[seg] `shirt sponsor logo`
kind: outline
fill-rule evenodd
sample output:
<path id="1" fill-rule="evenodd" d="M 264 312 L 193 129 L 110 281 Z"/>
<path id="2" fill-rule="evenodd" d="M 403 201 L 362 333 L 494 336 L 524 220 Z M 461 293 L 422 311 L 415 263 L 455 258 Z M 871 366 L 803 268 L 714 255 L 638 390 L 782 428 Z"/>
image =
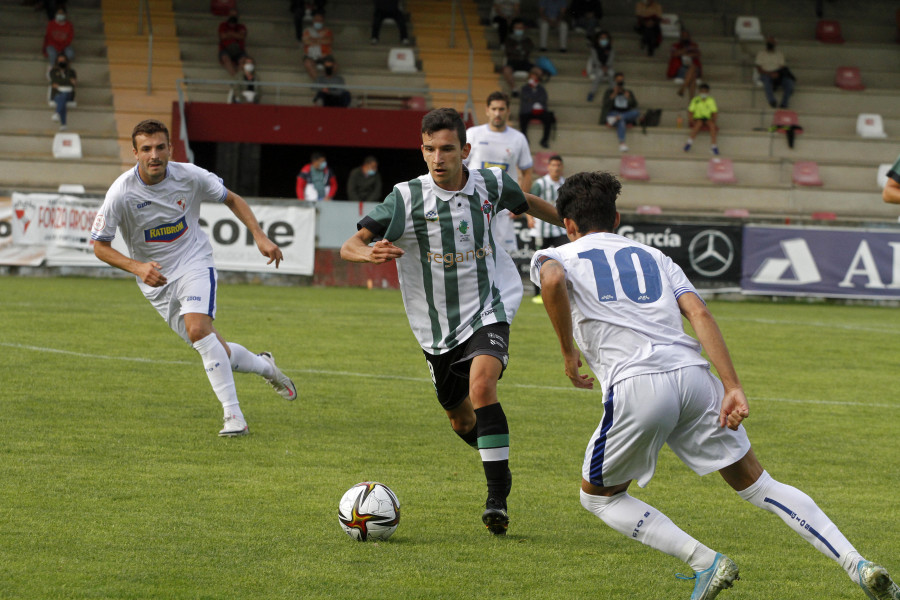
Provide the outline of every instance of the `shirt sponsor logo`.
<path id="1" fill-rule="evenodd" d="M 467 250 L 466 252 L 448 253 L 440 254 L 431 252 L 427 253 L 427 261 L 443 265 L 445 269 L 449 269 L 461 263 L 476 260 L 481 260 L 492 254 L 492 250 L 490 246 L 486 246 L 482 248 Z"/>
<path id="2" fill-rule="evenodd" d="M 202 297 L 198 296 L 189 296 L 184 300 L 187 302 L 202 302 Z"/>
<path id="3" fill-rule="evenodd" d="M 146 242 L 157 242 L 168 243 L 177 240 L 189 229 L 184 216 L 176 222 L 163 224 L 144 231 Z"/>
<path id="4" fill-rule="evenodd" d="M 504 171 L 508 171 L 509 167 L 508 163 L 495 162 L 491 162 L 485 161 L 481 164 L 483 164 L 483 168 L 487 169 L 488 168 L 497 167 Z M 506 153 L 509 153 L 508 149 Z"/>
<path id="5" fill-rule="evenodd" d="M 460 233 L 462 234 L 466 234 L 468 230 L 468 224 L 466 220 L 461 220 L 457 228 Z"/>
<path id="6" fill-rule="evenodd" d="M 142 209 L 146 207 L 151 205 L 153 203 L 150 201 L 146 201 L 136 205 L 136 209 Z"/>

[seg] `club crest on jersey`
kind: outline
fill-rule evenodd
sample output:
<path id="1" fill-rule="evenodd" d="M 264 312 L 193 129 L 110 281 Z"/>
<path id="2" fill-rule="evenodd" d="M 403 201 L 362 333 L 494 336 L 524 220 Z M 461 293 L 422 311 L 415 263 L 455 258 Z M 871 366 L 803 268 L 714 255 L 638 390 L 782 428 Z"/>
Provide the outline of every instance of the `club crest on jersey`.
<path id="1" fill-rule="evenodd" d="M 487 199 L 485 199 L 482 204 L 482 210 L 483 214 L 487 217 L 489 223 L 491 218 L 491 214 L 493 207 L 492 203 Z"/>
<path id="2" fill-rule="evenodd" d="M 425 214 L 425 220 L 431 222 L 435 222 L 439 220 L 439 218 L 436 210 L 431 210 Z"/>
<path id="3" fill-rule="evenodd" d="M 148 229 L 144 231 L 146 242 L 155 242 L 168 243 L 176 240 L 181 237 L 188 228 L 185 217 L 183 216 L 179 220 L 172 223 L 167 223 Z"/>
<path id="4" fill-rule="evenodd" d="M 459 237 L 459 241 L 464 242 L 469 240 L 469 236 L 466 234 L 469 230 L 469 223 L 465 220 L 461 220 L 458 224 L 457 229 L 461 235 Z"/>
<path id="5" fill-rule="evenodd" d="M 178 198 L 176 202 L 176 203 L 179 207 L 181 210 L 185 210 L 186 206 L 186 198 L 182 196 L 182 197 Z"/>

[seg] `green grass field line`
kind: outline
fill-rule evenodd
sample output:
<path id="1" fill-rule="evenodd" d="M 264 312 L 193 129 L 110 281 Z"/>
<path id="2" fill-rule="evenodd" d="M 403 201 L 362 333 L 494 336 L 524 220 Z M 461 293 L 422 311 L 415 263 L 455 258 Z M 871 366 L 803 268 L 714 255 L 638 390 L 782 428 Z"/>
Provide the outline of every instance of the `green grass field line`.
<path id="1" fill-rule="evenodd" d="M 542 307 L 524 302 L 512 330 L 510 365 L 500 384 L 500 397 L 510 422 L 514 488 L 510 498 L 511 526 L 507 539 L 491 538 L 479 521 L 485 494 L 479 456 L 454 436 L 435 399 L 424 360 L 409 329 L 398 291 L 220 285 L 217 326 L 224 336 L 257 352 L 269 349 L 298 385 L 300 400 L 285 403 L 260 378 L 238 374 L 235 380 L 252 435 L 239 439 L 218 439 L 221 411 L 194 351 L 170 331 L 129 280 L 0 277 L 0 598 L 383 598 L 688 599 L 692 585 L 674 578 L 687 567 L 610 530 L 578 504 L 578 483 L 585 444 L 602 416 L 601 394 L 567 387 L 553 333 Z M 749 301 L 712 303 L 752 404 L 746 426 L 758 456 L 771 474 L 811 495 L 863 554 L 898 572 L 900 449 L 897 442 L 897 374 L 900 352 L 895 308 Z M 697 478 L 665 448 L 652 483 L 633 494 L 654 505 L 703 543 L 732 556 L 741 568 L 741 580 L 721 599 L 863 599 L 838 566 L 791 533 L 780 520 L 741 501 L 716 475 Z M 395 490 L 403 507 L 401 525 L 389 542 L 360 545 L 344 535 L 337 522 L 337 500 L 353 483 L 374 478 Z"/>

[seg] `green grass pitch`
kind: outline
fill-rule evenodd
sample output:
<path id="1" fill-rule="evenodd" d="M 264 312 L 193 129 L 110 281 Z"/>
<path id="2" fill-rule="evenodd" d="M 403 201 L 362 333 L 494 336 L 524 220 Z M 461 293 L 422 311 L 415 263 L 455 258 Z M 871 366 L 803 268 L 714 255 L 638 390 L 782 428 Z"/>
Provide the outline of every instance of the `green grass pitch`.
<path id="1" fill-rule="evenodd" d="M 500 385 L 500 397 L 510 422 L 514 486 L 510 501 L 511 527 L 506 538 L 492 538 L 479 522 L 486 491 L 479 458 L 454 435 L 434 396 L 425 362 L 408 327 L 398 291 L 221 285 L 217 326 L 225 337 L 258 352 L 269 349 L 300 389 L 300 400 L 287 404 L 255 375 L 235 375 L 251 436 L 234 439 L 217 438 L 221 412 L 195 352 L 170 331 L 129 280 L 2 277 L 0 287 L 0 598 L 353 598 L 688 599 L 693 585 L 673 577 L 688 567 L 612 531 L 579 505 L 578 488 L 584 446 L 602 416 L 601 393 L 574 390 L 564 378 L 556 340 L 542 307 L 525 301 L 512 328 L 511 363 Z M 900 356 L 900 322 L 895 308 L 797 303 L 711 302 L 752 404 L 747 428 L 759 459 L 773 476 L 810 494 L 863 554 L 900 575 L 900 528 L 897 376 Z M 665 449 L 651 485 L 631 492 L 660 509 L 698 540 L 734 558 L 742 578 L 721 599 L 863 599 L 838 565 L 811 548 L 774 516 L 740 500 L 716 474 L 699 479 Z M 342 532 L 336 518 L 338 499 L 353 483 L 373 479 L 388 484 L 403 505 L 400 528 L 388 542 L 357 544 Z"/>

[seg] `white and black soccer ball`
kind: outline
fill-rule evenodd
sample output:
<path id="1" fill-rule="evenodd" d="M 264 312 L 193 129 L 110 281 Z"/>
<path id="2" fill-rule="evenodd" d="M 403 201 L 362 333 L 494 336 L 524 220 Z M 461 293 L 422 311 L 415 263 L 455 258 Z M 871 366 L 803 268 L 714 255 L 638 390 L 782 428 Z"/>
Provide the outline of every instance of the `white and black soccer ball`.
<path id="1" fill-rule="evenodd" d="M 378 482 L 361 482 L 350 488 L 340 500 L 338 513 L 340 526 L 350 537 L 358 541 L 377 540 L 385 540 L 391 536 L 398 527 L 400 519 L 400 506 L 398 498 L 390 488 Z"/>

